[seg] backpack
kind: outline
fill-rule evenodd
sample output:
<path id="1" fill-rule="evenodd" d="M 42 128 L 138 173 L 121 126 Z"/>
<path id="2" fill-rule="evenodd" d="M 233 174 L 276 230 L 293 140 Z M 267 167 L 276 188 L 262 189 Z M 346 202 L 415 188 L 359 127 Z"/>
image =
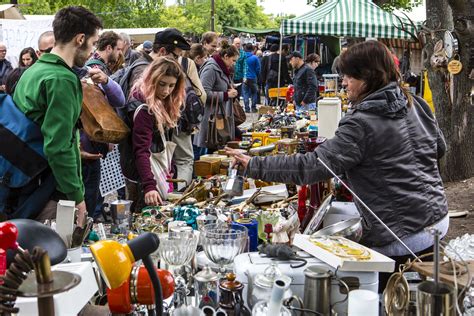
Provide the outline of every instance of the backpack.
<path id="1" fill-rule="evenodd" d="M 0 138 L 3 144 L 0 148 L 0 185 L 12 188 L 18 188 L 25 185 L 48 167 L 47 159 L 43 151 L 43 137 L 39 125 L 27 117 L 23 112 L 18 109 L 10 95 L 4 94 L 0 94 Z"/>
<path id="2" fill-rule="evenodd" d="M 267 74 L 266 78 L 267 82 L 274 83 L 278 82 L 278 71 L 276 71 L 273 69 L 272 68 L 272 58 L 270 58 L 274 55 L 269 55 L 268 57 Z"/>
<path id="3" fill-rule="evenodd" d="M 131 131 L 130 134 L 121 141 L 118 146 L 120 155 L 120 164 L 124 177 L 129 180 L 133 182 L 138 182 L 139 178 L 138 172 L 135 163 L 135 158 L 133 150 L 133 142 L 132 138 L 133 132 L 133 119 L 131 120 L 128 113 L 133 112 L 135 117 L 135 111 L 143 102 L 131 98 L 124 107 L 125 108 L 124 115 L 125 115 L 123 119 Z"/>
<path id="4" fill-rule="evenodd" d="M 180 131 L 185 132 L 191 134 L 199 127 L 203 117 L 204 113 L 204 106 L 200 98 L 196 93 L 197 88 L 193 83 L 189 77 L 187 73 L 188 69 L 188 58 L 182 58 L 181 63 L 182 69 L 186 76 L 185 93 L 184 107 L 181 113 L 181 116 L 178 124 Z"/>
<path id="5" fill-rule="evenodd" d="M 43 137 L 41 131 L 40 126 L 26 116 L 23 112 L 18 109 L 10 95 L 4 94 L 0 94 L 0 137 L 2 144 L 0 147 L 0 212 L 4 211 L 12 189 L 22 188 L 28 184 L 34 179 L 45 171 L 48 167 L 47 159 L 43 151 Z"/>
<path id="6" fill-rule="evenodd" d="M 137 60 L 130 65 L 129 66 L 119 70 L 111 76 L 109 77 L 113 80 L 119 84 L 124 94 L 125 98 L 125 100 L 128 100 L 129 95 L 131 87 L 130 86 L 130 79 L 134 69 L 139 66 L 145 65 L 149 65 L 151 63 L 150 62 L 143 60 Z"/>

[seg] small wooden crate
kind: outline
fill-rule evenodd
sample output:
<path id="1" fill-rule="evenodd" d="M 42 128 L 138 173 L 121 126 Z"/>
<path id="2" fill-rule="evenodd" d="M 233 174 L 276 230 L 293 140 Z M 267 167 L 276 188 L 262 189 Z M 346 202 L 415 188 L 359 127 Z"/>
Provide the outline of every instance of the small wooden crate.
<path id="1" fill-rule="evenodd" d="M 199 160 L 194 162 L 194 171 L 196 176 L 205 177 L 212 176 L 218 174 L 219 172 L 221 161 L 205 161 Z"/>

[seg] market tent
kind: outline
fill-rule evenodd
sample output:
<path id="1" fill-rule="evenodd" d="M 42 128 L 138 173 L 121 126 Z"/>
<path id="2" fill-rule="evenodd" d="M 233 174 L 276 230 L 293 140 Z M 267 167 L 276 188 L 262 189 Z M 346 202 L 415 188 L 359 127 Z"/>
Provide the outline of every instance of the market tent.
<path id="1" fill-rule="evenodd" d="M 403 25 L 410 33 L 416 33 L 409 20 L 395 15 L 382 9 L 369 0 L 329 0 L 314 10 L 298 17 L 282 21 L 281 28 L 282 35 L 299 34 L 308 34 L 355 37 L 392 38 L 410 39 L 410 35 L 402 30 L 396 28 L 395 26 L 402 28 L 399 18 L 403 21 Z"/>
<path id="2" fill-rule="evenodd" d="M 281 31 L 277 28 L 261 29 L 246 28 L 240 27 L 236 27 L 224 26 L 224 29 L 226 29 L 234 33 L 247 33 L 257 35 L 277 34 Z"/>

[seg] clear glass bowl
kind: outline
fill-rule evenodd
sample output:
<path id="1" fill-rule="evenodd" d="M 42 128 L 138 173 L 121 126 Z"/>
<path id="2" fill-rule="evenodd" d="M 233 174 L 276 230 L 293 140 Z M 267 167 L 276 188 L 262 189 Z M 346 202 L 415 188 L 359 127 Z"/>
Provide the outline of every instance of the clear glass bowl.
<path id="1" fill-rule="evenodd" d="M 252 310 L 252 316 L 267 316 L 268 314 L 268 302 L 264 301 L 258 301 L 254 306 Z M 275 316 L 291 316 L 292 314 L 289 309 L 284 306 L 281 306 L 280 311 L 278 315 L 272 315 Z"/>
<path id="2" fill-rule="evenodd" d="M 201 242 L 205 253 L 209 260 L 216 264 L 222 266 L 233 263 L 234 258 L 245 250 L 248 240 L 248 231 L 246 227 L 234 224 L 230 225 L 226 224 L 208 224 L 203 227 L 201 231 Z"/>
<path id="3" fill-rule="evenodd" d="M 171 266 L 180 266 L 186 264 L 194 256 L 197 247 L 198 239 L 196 235 L 192 233 L 188 233 L 186 234 L 175 234 L 163 237 L 162 235 L 160 238 L 160 243 L 158 251 L 161 259 L 167 264 Z"/>

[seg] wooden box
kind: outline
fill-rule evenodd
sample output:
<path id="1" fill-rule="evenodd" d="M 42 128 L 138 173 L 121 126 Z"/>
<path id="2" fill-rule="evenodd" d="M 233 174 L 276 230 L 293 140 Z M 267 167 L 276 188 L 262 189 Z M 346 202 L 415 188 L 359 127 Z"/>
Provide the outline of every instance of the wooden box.
<path id="1" fill-rule="evenodd" d="M 269 106 L 262 106 L 258 108 L 258 114 L 274 114 L 275 112 L 275 107 Z"/>
<path id="2" fill-rule="evenodd" d="M 205 161 L 199 160 L 194 162 L 194 171 L 196 176 L 205 177 L 212 176 L 218 174 L 219 172 L 221 161 Z"/>

